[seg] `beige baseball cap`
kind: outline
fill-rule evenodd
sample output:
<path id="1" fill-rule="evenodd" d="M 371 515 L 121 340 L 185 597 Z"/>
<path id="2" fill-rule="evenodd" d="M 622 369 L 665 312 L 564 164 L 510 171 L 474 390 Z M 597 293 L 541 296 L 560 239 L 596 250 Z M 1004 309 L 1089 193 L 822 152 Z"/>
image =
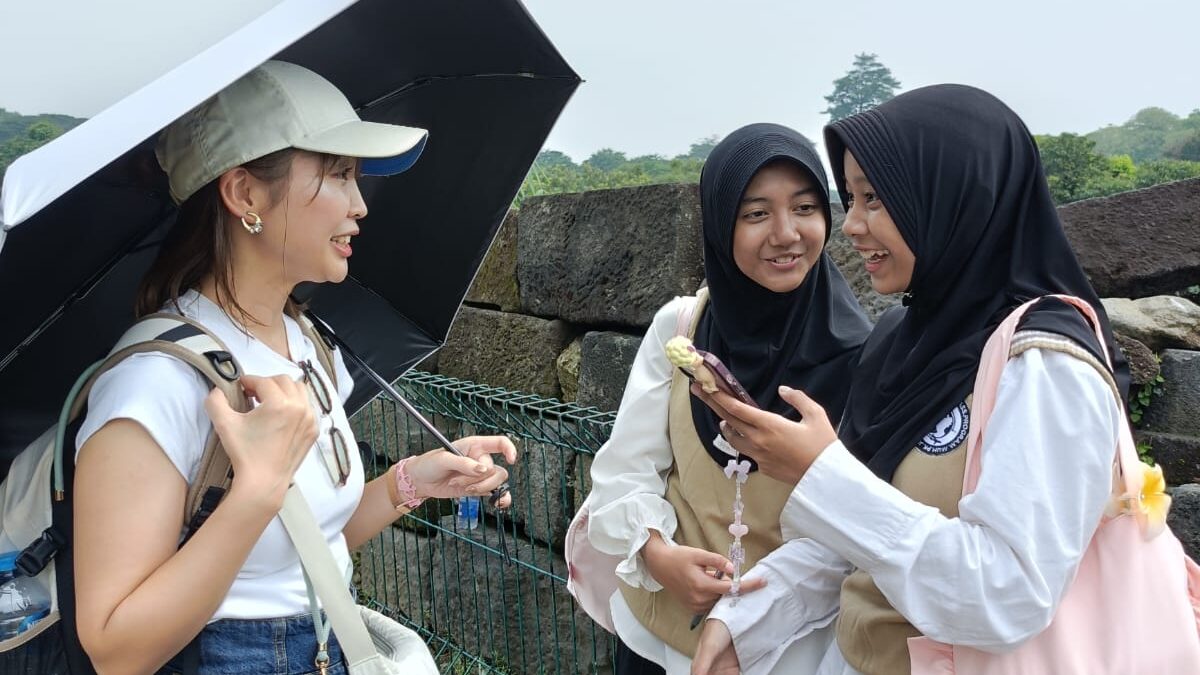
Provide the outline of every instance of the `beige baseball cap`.
<path id="1" fill-rule="evenodd" d="M 425 129 L 362 121 L 344 95 L 325 78 L 303 67 L 282 61 L 267 61 L 167 126 L 157 139 L 156 154 L 160 165 L 168 175 L 172 197 L 178 204 L 229 169 L 288 147 L 362 159 L 361 168 L 365 175 L 394 175 L 410 168 L 422 151 L 429 133 Z"/>

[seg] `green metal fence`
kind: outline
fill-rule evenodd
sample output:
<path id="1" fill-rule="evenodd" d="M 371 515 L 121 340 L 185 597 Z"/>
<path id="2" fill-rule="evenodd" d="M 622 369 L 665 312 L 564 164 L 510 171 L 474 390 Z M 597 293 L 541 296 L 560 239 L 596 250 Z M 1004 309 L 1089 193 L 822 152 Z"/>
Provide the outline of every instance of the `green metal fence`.
<path id="1" fill-rule="evenodd" d="M 562 559 L 562 542 L 569 520 L 590 489 L 590 459 L 610 434 L 615 414 L 527 394 L 414 371 L 396 383 L 398 389 L 450 439 L 473 434 L 505 434 L 514 440 L 521 454 L 518 465 L 509 469 L 514 504 L 504 518 L 504 544 L 513 560 L 505 563 L 496 516 L 485 504 L 482 522 L 473 529 L 458 521 L 452 500 L 430 500 L 364 547 L 359 554 L 357 583 L 360 601 L 410 626 L 427 640 L 444 673 L 579 674 L 612 672 L 613 639 L 577 608 L 565 588 L 566 566 Z M 385 471 L 396 459 L 437 446 L 436 442 L 393 401 L 383 395 L 352 419 L 357 438 L 370 444 L 372 451 L 363 456 L 368 478 Z"/>

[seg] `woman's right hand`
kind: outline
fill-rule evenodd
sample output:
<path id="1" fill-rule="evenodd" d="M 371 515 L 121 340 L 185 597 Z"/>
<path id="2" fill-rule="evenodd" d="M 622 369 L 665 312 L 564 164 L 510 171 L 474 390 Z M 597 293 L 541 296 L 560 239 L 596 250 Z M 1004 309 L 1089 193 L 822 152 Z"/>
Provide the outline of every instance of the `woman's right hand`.
<path id="1" fill-rule="evenodd" d="M 232 465 L 236 477 L 232 489 L 246 495 L 259 498 L 266 507 L 278 509 L 296 471 L 310 450 L 317 437 L 317 422 L 304 384 L 287 376 L 262 377 L 243 375 L 239 380 L 247 396 L 257 400 L 259 404 L 246 414 L 234 410 L 221 390 L 214 388 L 205 401 L 205 407 Z"/>
<path id="2" fill-rule="evenodd" d="M 732 582 L 728 578 L 733 572 L 733 564 L 724 556 L 697 548 L 666 543 L 658 532 L 652 530 L 649 539 L 641 551 L 642 557 L 652 577 L 695 614 L 706 614 L 721 597 L 730 591 Z M 739 592 L 746 593 L 765 587 L 765 579 L 742 579 Z M 714 578 L 718 569 L 727 577 L 723 579 Z"/>

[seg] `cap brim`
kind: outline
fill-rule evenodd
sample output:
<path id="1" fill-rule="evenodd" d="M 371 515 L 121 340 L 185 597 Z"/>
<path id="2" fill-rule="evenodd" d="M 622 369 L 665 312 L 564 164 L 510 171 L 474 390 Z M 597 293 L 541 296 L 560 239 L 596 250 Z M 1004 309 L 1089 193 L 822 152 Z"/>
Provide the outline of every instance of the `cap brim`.
<path id="1" fill-rule="evenodd" d="M 414 165 L 422 153 L 429 135 L 425 134 L 420 139 L 412 148 L 400 154 L 391 157 L 372 159 L 362 159 L 359 164 L 362 175 L 375 176 L 391 176 L 406 171 Z"/>
<path id="2" fill-rule="evenodd" d="M 407 170 L 414 165 L 424 148 L 428 135 L 427 131 L 419 128 L 362 121 L 351 121 L 305 139 L 294 146 L 299 149 L 362 159 L 361 170 L 364 175 L 381 176 L 393 175 Z"/>

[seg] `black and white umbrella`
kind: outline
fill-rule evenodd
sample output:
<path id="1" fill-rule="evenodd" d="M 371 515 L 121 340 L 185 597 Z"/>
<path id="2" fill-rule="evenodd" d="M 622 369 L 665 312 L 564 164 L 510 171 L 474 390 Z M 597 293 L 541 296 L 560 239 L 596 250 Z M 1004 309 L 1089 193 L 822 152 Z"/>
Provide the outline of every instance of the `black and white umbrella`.
<path id="1" fill-rule="evenodd" d="M 429 129 L 429 142 L 414 169 L 390 178 L 363 178 L 362 188 L 369 207 L 346 282 L 301 289 L 315 313 L 389 382 L 443 344 L 462 300 L 521 183 L 554 122 L 580 81 L 518 0 L 286 0 L 245 27 L 57 139 L 11 164 L 3 180 L 0 212 L 0 468 L 53 423 L 71 383 L 86 366 L 102 356 L 133 319 L 134 291 L 176 214 L 152 151 L 154 135 L 177 117 L 271 57 L 294 62 L 322 74 L 345 93 L 365 120 L 399 123 Z M 373 381 L 356 373 L 356 389 L 347 411 L 358 409 L 380 390 Z"/>

